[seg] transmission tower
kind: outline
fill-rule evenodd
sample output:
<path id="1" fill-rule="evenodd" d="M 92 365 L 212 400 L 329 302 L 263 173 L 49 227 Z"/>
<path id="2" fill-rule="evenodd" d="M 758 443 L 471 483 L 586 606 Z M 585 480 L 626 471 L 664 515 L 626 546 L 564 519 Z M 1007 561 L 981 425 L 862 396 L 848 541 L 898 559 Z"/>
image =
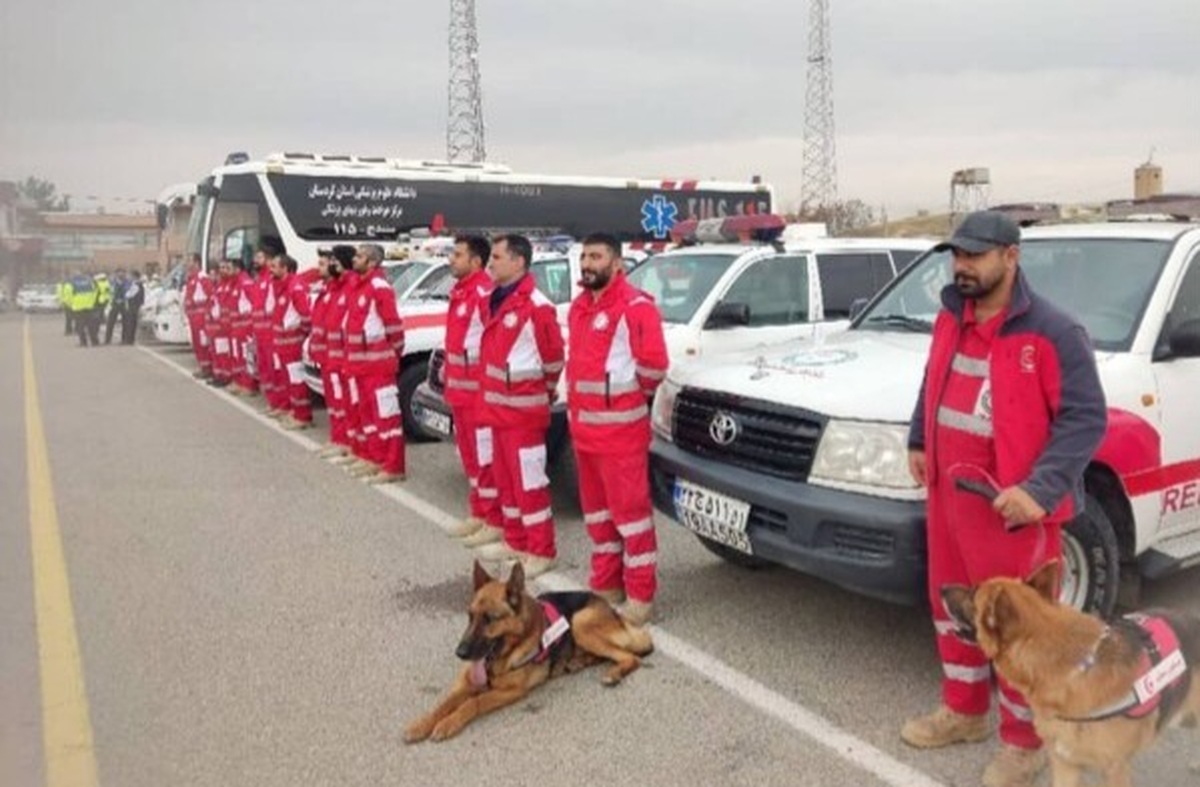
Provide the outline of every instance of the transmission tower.
<path id="1" fill-rule="evenodd" d="M 483 162 L 486 158 L 481 88 L 478 58 L 478 40 L 475 7 L 475 0 L 450 0 L 448 117 L 447 134 L 447 157 L 450 162 Z"/>
<path id="2" fill-rule="evenodd" d="M 836 166 L 832 66 L 830 40 L 829 0 L 810 0 L 810 22 L 809 29 L 801 200 L 801 211 L 809 214 L 833 207 L 837 200 L 837 177 Z"/>

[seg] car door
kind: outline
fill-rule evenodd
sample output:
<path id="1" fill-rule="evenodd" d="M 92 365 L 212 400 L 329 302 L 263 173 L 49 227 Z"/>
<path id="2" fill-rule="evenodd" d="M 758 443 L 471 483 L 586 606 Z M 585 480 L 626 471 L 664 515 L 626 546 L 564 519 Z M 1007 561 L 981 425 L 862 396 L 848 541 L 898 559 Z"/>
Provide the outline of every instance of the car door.
<path id="1" fill-rule="evenodd" d="M 744 304 L 749 309 L 749 323 L 745 325 L 714 325 L 710 315 L 701 332 L 700 344 L 702 355 L 720 354 L 812 335 L 809 257 L 803 253 L 783 253 L 766 257 L 746 267 L 730 285 L 716 304 Z"/>
<path id="2" fill-rule="evenodd" d="M 1166 335 L 1172 327 L 1187 321 L 1200 319 L 1200 250 L 1194 250 L 1166 319 L 1153 369 L 1158 388 L 1161 411 L 1161 436 L 1162 462 L 1172 484 L 1162 491 L 1162 517 L 1157 542 L 1200 530 L 1200 420 L 1196 414 L 1196 393 L 1200 388 L 1200 357 L 1171 357 L 1166 346 Z"/>

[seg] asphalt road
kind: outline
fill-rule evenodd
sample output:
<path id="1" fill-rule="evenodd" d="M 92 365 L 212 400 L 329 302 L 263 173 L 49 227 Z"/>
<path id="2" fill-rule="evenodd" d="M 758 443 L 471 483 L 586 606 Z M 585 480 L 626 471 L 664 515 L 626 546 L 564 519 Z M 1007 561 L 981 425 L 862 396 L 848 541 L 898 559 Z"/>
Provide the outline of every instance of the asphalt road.
<path id="1" fill-rule="evenodd" d="M 403 725 L 434 702 L 459 668 L 453 655 L 470 589 L 470 557 L 438 527 L 461 512 L 465 483 L 447 444 L 409 445 L 409 482 L 386 492 L 364 486 L 312 454 L 323 430 L 287 435 L 246 404 L 189 379 L 189 354 L 170 348 L 77 348 L 55 316 L 28 320 L 49 474 L 29 465 L 23 316 L 5 313 L 0 324 L 0 785 L 48 785 L 59 708 L 42 705 L 41 680 L 60 680 L 63 663 L 38 650 L 51 622 L 39 623 L 34 588 L 48 587 L 31 557 L 32 545 L 49 531 L 34 501 L 50 489 L 61 540 L 82 678 L 83 722 L 90 731 L 98 784 L 125 787 L 177 785 L 770 785 L 976 785 L 994 743 L 930 753 L 908 750 L 897 737 L 902 720 L 937 703 L 939 669 L 925 612 L 871 601 L 786 570 L 748 572 L 719 562 L 680 529 L 660 520 L 660 621 L 654 629 L 659 651 L 615 690 L 601 687 L 595 670 L 553 682 L 519 705 L 480 720 L 451 742 L 405 746 Z M 562 562 L 542 587 L 578 585 L 586 579 L 587 540 L 570 484 L 558 478 L 555 499 Z M 1142 784 L 1182 785 L 1200 782 L 1196 738 L 1174 730 L 1137 767 Z M 1200 612 L 1200 573 L 1194 571 L 1147 587 L 1144 600 Z"/>

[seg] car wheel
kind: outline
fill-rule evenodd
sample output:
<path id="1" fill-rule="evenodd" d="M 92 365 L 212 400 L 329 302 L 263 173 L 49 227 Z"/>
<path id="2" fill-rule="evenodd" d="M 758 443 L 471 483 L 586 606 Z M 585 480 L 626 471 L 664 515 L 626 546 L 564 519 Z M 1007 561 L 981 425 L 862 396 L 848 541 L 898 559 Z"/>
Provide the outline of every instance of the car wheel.
<path id="1" fill-rule="evenodd" d="M 723 560 L 739 567 L 751 570 L 760 570 L 773 565 L 768 561 L 745 553 L 701 536 L 696 537 L 706 549 Z"/>
<path id="2" fill-rule="evenodd" d="M 1111 521 L 1100 502 L 1089 493 L 1085 493 L 1084 511 L 1065 527 L 1062 534 L 1063 572 L 1060 601 L 1085 612 L 1107 618 L 1114 610 L 1118 593 L 1120 575 L 1118 542 Z"/>
<path id="3" fill-rule="evenodd" d="M 426 360 L 422 360 L 410 366 L 406 365 L 397 379 L 398 395 L 403 418 L 403 426 L 406 440 L 410 442 L 430 442 L 434 439 L 428 435 L 416 421 L 412 406 L 414 394 L 417 388 L 426 378 L 428 371 L 428 364 Z"/>

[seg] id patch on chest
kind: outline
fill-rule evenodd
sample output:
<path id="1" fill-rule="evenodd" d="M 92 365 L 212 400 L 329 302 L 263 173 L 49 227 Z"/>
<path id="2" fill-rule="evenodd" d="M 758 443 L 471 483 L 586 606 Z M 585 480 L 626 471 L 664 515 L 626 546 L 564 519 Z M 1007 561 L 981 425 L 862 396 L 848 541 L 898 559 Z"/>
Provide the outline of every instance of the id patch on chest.
<path id="1" fill-rule="evenodd" d="M 992 390 L 989 378 L 984 378 L 973 411 L 973 415 L 980 418 L 992 421 L 993 413 Z"/>

